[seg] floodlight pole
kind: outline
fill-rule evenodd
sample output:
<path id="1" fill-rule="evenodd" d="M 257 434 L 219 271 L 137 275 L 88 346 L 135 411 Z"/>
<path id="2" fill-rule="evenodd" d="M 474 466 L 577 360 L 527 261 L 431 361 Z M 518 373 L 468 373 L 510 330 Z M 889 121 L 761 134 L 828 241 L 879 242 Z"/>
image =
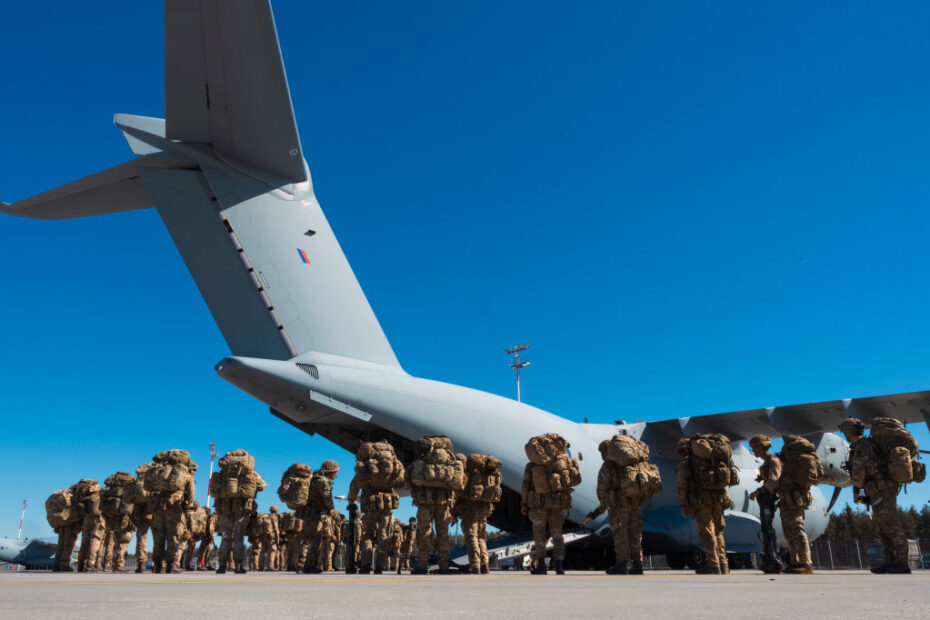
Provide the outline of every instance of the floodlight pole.
<path id="1" fill-rule="evenodd" d="M 522 402 L 521 397 L 520 369 L 530 365 L 529 361 L 521 360 L 520 356 L 520 352 L 526 350 L 530 346 L 527 344 L 519 344 L 508 348 L 504 351 L 513 357 L 510 364 L 510 367 L 515 369 L 516 373 L 517 398 L 518 402 Z"/>
<path id="2" fill-rule="evenodd" d="M 24 498 L 23 505 L 20 523 L 19 524 L 19 528 L 18 532 L 17 539 L 22 539 L 22 531 L 25 513 L 27 506 L 27 502 Z"/>
<path id="3" fill-rule="evenodd" d="M 210 470 L 210 474 L 208 480 L 207 493 L 206 506 L 208 510 L 210 509 L 211 488 L 210 484 L 212 480 L 212 475 L 214 468 L 214 463 L 216 455 L 215 443 L 211 442 L 210 444 L 211 459 Z"/>

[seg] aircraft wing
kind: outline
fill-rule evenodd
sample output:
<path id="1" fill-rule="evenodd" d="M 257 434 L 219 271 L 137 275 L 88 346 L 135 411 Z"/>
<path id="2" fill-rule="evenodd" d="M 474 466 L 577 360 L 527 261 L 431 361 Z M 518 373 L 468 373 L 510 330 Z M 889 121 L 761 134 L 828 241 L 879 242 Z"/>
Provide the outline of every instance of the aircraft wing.
<path id="1" fill-rule="evenodd" d="M 790 434 L 806 435 L 837 431 L 839 423 L 846 417 L 858 417 L 868 426 L 874 418 L 885 416 L 895 418 L 905 423 L 926 422 L 930 428 L 930 391 L 838 400 L 798 405 L 773 407 L 668 420 L 646 423 L 647 431 L 670 437 L 690 436 L 695 433 L 716 432 L 726 434 L 732 441 L 744 441 L 756 434 L 764 434 L 774 437 Z"/>
<path id="2" fill-rule="evenodd" d="M 270 3 L 266 0 L 165 0 L 166 25 L 165 38 L 166 62 L 166 139 L 212 144 L 216 153 L 295 182 L 308 180 Z"/>

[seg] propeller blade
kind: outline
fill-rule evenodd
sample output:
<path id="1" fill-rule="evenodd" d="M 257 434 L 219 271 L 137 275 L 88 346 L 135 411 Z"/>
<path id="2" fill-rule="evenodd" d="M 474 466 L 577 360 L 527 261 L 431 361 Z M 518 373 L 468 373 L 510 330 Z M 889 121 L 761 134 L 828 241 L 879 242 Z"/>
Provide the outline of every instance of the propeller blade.
<path id="1" fill-rule="evenodd" d="M 833 494 L 826 511 L 829 514 L 837 501 L 842 490 L 842 487 L 834 487 Z"/>

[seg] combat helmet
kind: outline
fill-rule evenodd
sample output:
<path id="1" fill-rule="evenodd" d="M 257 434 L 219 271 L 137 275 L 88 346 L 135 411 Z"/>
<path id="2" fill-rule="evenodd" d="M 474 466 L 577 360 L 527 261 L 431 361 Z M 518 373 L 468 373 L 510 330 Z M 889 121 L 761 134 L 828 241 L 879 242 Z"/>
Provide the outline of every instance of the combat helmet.
<path id="1" fill-rule="evenodd" d="M 277 505 L 274 505 L 270 506 L 269 510 L 271 514 L 275 514 L 278 512 L 279 508 Z"/>
<path id="2" fill-rule="evenodd" d="M 842 432 L 849 432 L 856 435 L 862 435 L 865 430 L 865 425 L 860 419 L 853 417 L 848 417 L 841 422 L 838 427 Z"/>
<path id="3" fill-rule="evenodd" d="M 750 447 L 754 449 L 757 448 L 762 448 L 767 449 L 771 447 L 772 443 L 769 437 L 763 434 L 757 434 L 750 438 L 749 443 Z"/>
<path id="4" fill-rule="evenodd" d="M 322 472 L 327 473 L 339 472 L 339 466 L 337 462 L 333 460 L 329 459 L 323 462 L 320 468 Z"/>

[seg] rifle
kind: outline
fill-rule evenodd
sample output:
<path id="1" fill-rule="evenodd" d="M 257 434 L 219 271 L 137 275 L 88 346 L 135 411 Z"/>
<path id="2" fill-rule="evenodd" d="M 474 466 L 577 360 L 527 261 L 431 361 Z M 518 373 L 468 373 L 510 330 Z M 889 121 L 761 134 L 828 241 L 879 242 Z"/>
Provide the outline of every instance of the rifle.
<path id="1" fill-rule="evenodd" d="M 348 506 L 349 522 L 346 561 L 346 574 L 354 574 L 357 572 L 355 551 L 356 547 L 356 524 L 358 517 L 358 505 L 351 502 Z"/>
<path id="2" fill-rule="evenodd" d="M 763 487 L 759 492 L 757 499 L 760 509 L 760 533 L 762 537 L 763 551 L 762 571 L 767 574 L 777 574 L 781 572 L 782 565 L 779 559 L 774 526 L 774 514 L 777 507 L 777 496 Z"/>

